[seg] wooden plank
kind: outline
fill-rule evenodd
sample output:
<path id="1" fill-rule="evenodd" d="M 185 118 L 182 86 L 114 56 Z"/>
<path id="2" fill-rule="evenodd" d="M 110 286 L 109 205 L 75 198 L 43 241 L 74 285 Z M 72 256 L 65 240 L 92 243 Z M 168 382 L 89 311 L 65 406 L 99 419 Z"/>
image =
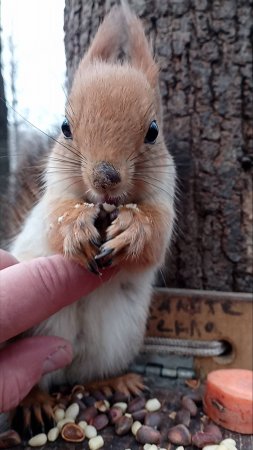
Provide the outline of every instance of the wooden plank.
<path id="1" fill-rule="evenodd" d="M 252 371 L 253 365 L 252 331 L 253 329 L 253 303 L 252 294 L 209 291 L 176 289 L 156 288 L 154 292 L 150 315 L 147 327 L 147 336 L 170 338 L 177 338 L 196 340 L 223 340 L 228 342 L 231 346 L 231 352 L 227 355 L 216 357 L 195 357 L 195 368 L 201 376 L 205 376 L 208 371 L 224 367 L 233 367 L 251 369 Z"/>

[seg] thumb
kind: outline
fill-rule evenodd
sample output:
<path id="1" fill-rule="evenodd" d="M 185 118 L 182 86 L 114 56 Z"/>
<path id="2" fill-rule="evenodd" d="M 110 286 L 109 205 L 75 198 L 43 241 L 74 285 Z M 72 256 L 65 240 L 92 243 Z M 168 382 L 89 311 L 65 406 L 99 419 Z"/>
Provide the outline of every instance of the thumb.
<path id="1" fill-rule="evenodd" d="M 40 379 L 42 375 L 52 371 L 63 367 L 71 362 L 72 358 L 72 349 L 70 343 L 58 337 L 42 336 L 33 337 L 22 339 L 8 345 L 0 351 L 0 412 L 5 412 L 17 406 L 20 402 L 29 392 L 32 388 Z"/>

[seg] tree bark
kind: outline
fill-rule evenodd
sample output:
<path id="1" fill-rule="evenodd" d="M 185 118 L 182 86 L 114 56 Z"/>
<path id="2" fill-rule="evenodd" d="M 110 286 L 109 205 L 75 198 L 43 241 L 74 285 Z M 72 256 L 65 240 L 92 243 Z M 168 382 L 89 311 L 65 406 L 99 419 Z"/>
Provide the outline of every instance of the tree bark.
<path id="1" fill-rule="evenodd" d="M 160 66 L 160 84 L 164 108 L 164 126 L 168 147 L 176 159 L 178 171 L 178 218 L 174 241 L 166 266 L 163 272 L 167 285 L 183 288 L 208 289 L 252 292 L 252 196 L 253 134 L 252 39 L 253 35 L 252 8 L 253 2 L 248 0 L 191 0 L 134 0 L 129 2 L 143 21 L 146 31 L 152 38 L 156 56 Z M 75 70 L 106 12 L 114 2 L 99 0 L 66 0 L 65 15 L 65 41 L 68 79 L 70 84 Z"/>

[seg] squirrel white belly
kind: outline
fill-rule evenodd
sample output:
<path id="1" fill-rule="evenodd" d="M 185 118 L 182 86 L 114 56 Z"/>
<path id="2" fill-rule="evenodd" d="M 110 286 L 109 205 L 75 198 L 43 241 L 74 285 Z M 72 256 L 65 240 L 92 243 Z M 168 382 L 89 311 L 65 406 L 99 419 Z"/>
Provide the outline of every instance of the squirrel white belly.
<path id="1" fill-rule="evenodd" d="M 158 69 L 152 57 L 141 23 L 124 3 L 121 7 L 114 7 L 101 25 L 89 49 L 79 64 L 66 107 L 66 119 L 62 126 L 62 131 L 49 157 L 45 175 L 45 191 L 38 203 L 30 212 L 10 248 L 11 253 L 20 260 L 60 253 L 97 273 L 109 264 L 115 265 L 118 271 L 110 280 L 88 296 L 63 309 L 33 329 L 30 334 L 58 335 L 72 342 L 74 356 L 72 363 L 66 368 L 45 376 L 40 384 L 48 389 L 52 384 L 79 383 L 118 374 L 123 371 L 138 352 L 143 341 L 154 279 L 157 270 L 163 263 L 171 238 L 174 220 L 175 169 L 173 160 L 164 143 L 162 127 L 162 116 L 158 82 Z M 116 213 L 102 237 L 95 225 L 101 210 L 101 204 L 107 202 L 115 205 Z M 119 62 L 116 58 L 123 48 L 127 60 Z"/>

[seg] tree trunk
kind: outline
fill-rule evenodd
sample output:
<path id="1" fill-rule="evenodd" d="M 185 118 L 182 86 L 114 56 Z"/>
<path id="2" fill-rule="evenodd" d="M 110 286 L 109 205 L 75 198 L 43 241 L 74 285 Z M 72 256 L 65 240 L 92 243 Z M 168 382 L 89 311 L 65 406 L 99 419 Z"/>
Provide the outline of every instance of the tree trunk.
<path id="1" fill-rule="evenodd" d="M 253 163 L 252 80 L 252 0 L 226 0 L 220 1 L 200 0 L 134 0 L 129 2 L 143 21 L 148 34 L 152 37 L 157 58 L 161 68 L 160 83 L 164 109 L 164 125 L 168 147 L 176 159 L 178 170 L 178 217 L 175 237 L 167 264 L 163 272 L 167 285 L 183 288 L 210 289 L 229 291 L 252 291 L 252 167 Z M 65 15 L 65 39 L 68 79 L 70 84 L 77 66 L 106 11 L 115 2 L 99 0 L 66 0 Z"/>

